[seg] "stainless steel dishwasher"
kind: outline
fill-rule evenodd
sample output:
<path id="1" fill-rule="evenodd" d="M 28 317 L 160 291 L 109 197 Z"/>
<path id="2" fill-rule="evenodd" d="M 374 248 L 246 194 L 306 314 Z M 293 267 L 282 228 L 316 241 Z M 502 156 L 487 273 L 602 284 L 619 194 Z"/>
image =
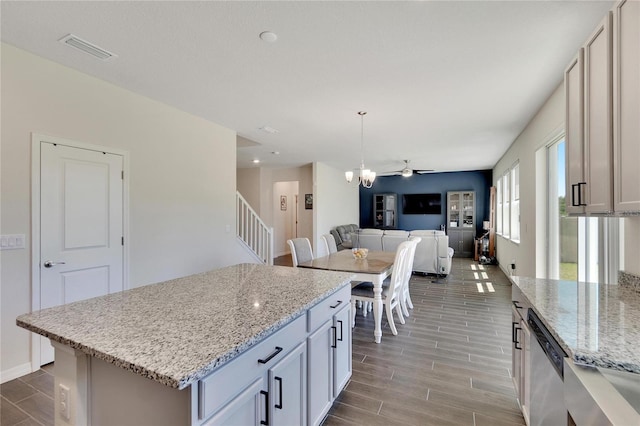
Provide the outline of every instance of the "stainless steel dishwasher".
<path id="1" fill-rule="evenodd" d="M 535 338 L 530 340 L 531 372 L 530 379 L 531 393 L 529 426 L 559 426 L 568 424 L 568 413 L 564 401 L 563 377 L 564 359 L 567 355 L 532 309 L 528 309 L 528 322 L 531 333 Z"/>

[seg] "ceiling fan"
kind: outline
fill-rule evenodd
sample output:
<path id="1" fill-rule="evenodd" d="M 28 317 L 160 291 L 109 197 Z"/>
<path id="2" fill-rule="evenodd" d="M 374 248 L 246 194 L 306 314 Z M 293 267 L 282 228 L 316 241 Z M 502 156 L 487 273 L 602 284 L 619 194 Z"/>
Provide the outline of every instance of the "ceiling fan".
<path id="1" fill-rule="evenodd" d="M 380 176 L 392 176 L 397 175 L 405 177 L 411 177 L 414 173 L 418 174 L 422 174 L 435 171 L 432 169 L 412 169 L 409 165 L 410 160 L 403 160 L 405 164 L 403 169 L 399 170 L 381 173 Z"/>

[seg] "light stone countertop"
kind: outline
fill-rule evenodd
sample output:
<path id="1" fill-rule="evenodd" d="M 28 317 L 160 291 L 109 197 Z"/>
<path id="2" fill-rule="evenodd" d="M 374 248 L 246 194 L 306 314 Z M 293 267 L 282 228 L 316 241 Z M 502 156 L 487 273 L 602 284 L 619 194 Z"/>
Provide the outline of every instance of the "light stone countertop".
<path id="1" fill-rule="evenodd" d="M 235 357 L 303 314 L 310 308 L 349 283 L 353 274 L 298 268 L 252 264 L 241 264 L 69 304 L 23 315 L 17 318 L 17 325 L 120 367 L 174 388 L 183 389 Z"/>
<path id="2" fill-rule="evenodd" d="M 571 281 L 539 279 L 515 276 L 510 278 L 513 284 L 519 287 L 532 306 L 534 310 L 569 356 L 576 363 L 636 373 L 640 374 L 640 294 L 632 287 Z"/>

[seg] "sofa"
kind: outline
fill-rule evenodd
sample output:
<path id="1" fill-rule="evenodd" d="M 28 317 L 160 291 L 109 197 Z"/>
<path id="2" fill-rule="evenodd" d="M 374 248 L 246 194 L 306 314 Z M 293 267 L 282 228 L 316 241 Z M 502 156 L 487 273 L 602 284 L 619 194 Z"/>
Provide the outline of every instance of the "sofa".
<path id="1" fill-rule="evenodd" d="M 359 228 L 357 224 L 348 224 L 346 225 L 341 225 L 337 226 L 333 229 L 329 231 L 334 237 L 336 244 L 338 250 L 351 249 L 353 245 L 351 240 L 352 234 L 357 232 Z"/>
<path id="2" fill-rule="evenodd" d="M 353 247 L 366 248 L 370 250 L 378 250 L 395 252 L 399 244 L 412 236 L 420 237 L 421 239 L 416 248 L 416 252 L 412 271 L 424 273 L 446 275 L 450 274 L 452 258 L 454 253 L 454 249 L 448 246 L 449 239 L 445 232 L 440 230 L 413 230 L 415 231 L 369 229 L 365 228 L 353 232 L 349 239 Z"/>

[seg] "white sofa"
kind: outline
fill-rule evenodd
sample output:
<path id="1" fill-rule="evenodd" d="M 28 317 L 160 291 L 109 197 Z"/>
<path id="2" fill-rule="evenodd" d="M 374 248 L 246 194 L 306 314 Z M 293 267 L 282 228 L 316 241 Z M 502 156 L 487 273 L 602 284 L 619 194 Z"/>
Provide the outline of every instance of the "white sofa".
<path id="1" fill-rule="evenodd" d="M 449 238 L 443 231 L 435 230 L 416 230 L 410 232 L 410 236 L 416 236 L 422 238 L 416 249 L 413 270 L 417 272 L 447 275 L 450 273 L 452 260 L 454 249 L 448 246 Z"/>
<path id="2" fill-rule="evenodd" d="M 395 251 L 400 243 L 412 236 L 420 237 L 421 240 L 416 249 L 413 267 L 414 272 L 446 275 L 450 274 L 452 258 L 454 253 L 454 249 L 448 246 L 449 238 L 443 231 L 437 230 L 416 230 L 412 231 L 368 229 L 364 228 L 352 234 L 351 238 L 355 247 L 366 248 L 373 250 Z"/>

